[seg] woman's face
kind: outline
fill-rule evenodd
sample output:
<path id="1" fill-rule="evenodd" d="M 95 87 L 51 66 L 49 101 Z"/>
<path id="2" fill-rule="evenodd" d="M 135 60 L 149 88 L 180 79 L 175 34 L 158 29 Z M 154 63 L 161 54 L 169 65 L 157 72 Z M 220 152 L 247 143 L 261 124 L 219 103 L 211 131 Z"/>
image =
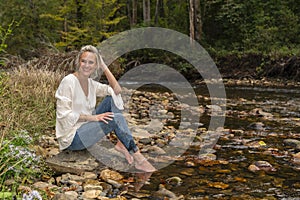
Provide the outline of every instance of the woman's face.
<path id="1" fill-rule="evenodd" d="M 79 73 L 80 73 L 85 76 L 89 77 L 95 70 L 97 65 L 96 64 L 96 57 L 94 53 L 90 52 L 84 52 L 81 56 L 79 62 Z"/>

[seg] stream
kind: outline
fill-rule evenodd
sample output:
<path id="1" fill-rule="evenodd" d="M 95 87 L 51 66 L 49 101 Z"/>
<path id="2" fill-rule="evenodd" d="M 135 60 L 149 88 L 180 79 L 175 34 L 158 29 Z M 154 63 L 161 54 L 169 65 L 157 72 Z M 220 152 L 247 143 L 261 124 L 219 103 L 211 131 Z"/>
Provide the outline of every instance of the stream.
<path id="1" fill-rule="evenodd" d="M 293 156 L 300 151 L 300 146 L 298 142 L 300 137 L 300 90 L 296 88 L 244 87 L 232 86 L 226 88 L 227 103 L 224 130 L 215 147 L 216 160 L 209 162 L 202 162 L 198 160 L 188 159 L 198 155 L 200 144 L 196 140 L 183 155 L 184 159 L 178 160 L 154 173 L 150 179 L 149 184 L 144 185 L 141 191 L 157 191 L 159 184 L 164 184 L 166 188 L 178 196 L 183 195 L 185 199 L 300 199 L 300 166 L 299 162 L 295 162 Z M 198 86 L 194 88 L 197 95 L 203 97 L 199 101 L 200 106 L 209 104 L 209 95 L 206 86 Z M 266 162 L 271 165 L 272 170 L 268 169 L 254 171 L 250 169 L 250 165 L 258 161 Z M 204 124 L 203 127 L 207 128 L 210 117 L 206 112 L 201 117 L 200 122 Z M 149 86 L 142 89 L 154 92 L 164 92 L 162 88 Z M 183 183 L 172 184 L 167 182 L 170 177 L 179 177 Z M 193 165 L 189 164 L 191 160 Z M 154 197 L 151 199 L 160 199 Z"/>

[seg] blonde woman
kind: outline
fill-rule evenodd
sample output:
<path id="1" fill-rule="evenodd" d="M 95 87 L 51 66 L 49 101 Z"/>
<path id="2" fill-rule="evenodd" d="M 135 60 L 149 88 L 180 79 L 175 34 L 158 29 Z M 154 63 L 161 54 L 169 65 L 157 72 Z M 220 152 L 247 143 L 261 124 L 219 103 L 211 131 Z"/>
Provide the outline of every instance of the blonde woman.
<path id="1" fill-rule="evenodd" d="M 134 163 L 135 168 L 147 172 L 152 172 L 156 170 L 145 158 L 140 152 L 133 138 L 126 121 L 122 114 L 123 102 L 120 94 L 121 88 L 114 76 L 104 62 L 97 48 L 91 45 L 88 45 L 81 48 L 77 56 L 75 63 L 77 67 L 77 71 L 63 78 L 55 94 L 57 101 L 56 116 L 56 136 L 58 140 L 60 149 L 79 150 L 85 149 L 92 146 L 113 130 L 119 140 L 115 146 L 116 150 L 122 152 L 129 164 Z M 102 69 L 110 85 L 99 83 L 91 78 L 97 77 L 97 74 Z M 96 97 L 104 97 L 103 101 L 96 107 Z"/>

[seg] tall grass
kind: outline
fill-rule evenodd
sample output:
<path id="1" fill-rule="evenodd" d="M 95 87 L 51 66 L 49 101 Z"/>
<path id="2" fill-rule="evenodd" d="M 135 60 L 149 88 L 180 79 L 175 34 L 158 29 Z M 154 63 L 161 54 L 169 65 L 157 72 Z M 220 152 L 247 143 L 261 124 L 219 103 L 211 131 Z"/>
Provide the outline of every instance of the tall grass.
<path id="1" fill-rule="evenodd" d="M 0 114 L 0 119 L 2 127 L 4 127 L 4 132 L 10 132 L 14 130 L 26 130 L 32 134 L 40 134 L 44 131 L 54 127 L 55 119 L 55 102 L 54 93 L 62 77 L 62 75 L 55 72 L 47 71 L 40 69 L 32 69 L 18 68 L 9 73 L 1 73 L 1 103 L 2 112 Z"/>
<path id="2" fill-rule="evenodd" d="M 30 183 L 30 179 L 35 178 L 41 171 L 42 161 L 30 147 L 41 135 L 47 134 L 51 134 L 54 129 L 55 121 L 55 102 L 54 93 L 63 75 L 62 73 L 54 72 L 40 69 L 28 68 L 18 68 L 9 72 L 0 72 L 0 108 L 1 106 L 0 118 L 0 198 L 12 199 L 11 195 L 17 195 L 17 185 Z M 15 183 L 9 186 L 5 183 L 9 180 L 15 180 Z"/>

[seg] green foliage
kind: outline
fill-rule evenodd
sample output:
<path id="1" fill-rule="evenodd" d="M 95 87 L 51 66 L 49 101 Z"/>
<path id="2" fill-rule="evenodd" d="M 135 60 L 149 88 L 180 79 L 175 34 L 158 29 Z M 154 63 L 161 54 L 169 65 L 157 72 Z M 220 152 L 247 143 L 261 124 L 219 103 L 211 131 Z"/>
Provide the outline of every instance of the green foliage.
<path id="1" fill-rule="evenodd" d="M 11 53 L 20 55 L 24 58 L 40 56 L 44 53 L 39 49 L 48 48 L 71 51 L 83 45 L 88 44 L 98 45 L 102 41 L 117 33 L 130 29 L 128 7 L 132 6 L 132 1 L 122 0 L 76 0 L 54 1 L 40 0 L 22 1 L 16 0 L 8 1 L 0 0 L 0 18 L 2 23 L 1 27 L 8 27 L 12 21 L 23 22 L 14 30 L 13 37 L 0 47 Z M 203 31 L 200 43 L 207 49 L 215 49 L 214 53 L 229 54 L 237 52 L 245 53 L 252 52 L 268 55 L 282 53 L 290 54 L 296 52 L 299 47 L 300 39 L 300 4 L 295 0 L 288 0 L 284 1 L 272 0 L 268 1 L 254 0 L 245 1 L 237 0 L 201 0 L 200 5 L 201 20 L 203 25 L 202 30 Z M 189 35 L 189 1 L 173 0 L 160 0 L 160 5 L 158 15 L 154 15 L 157 10 L 157 1 L 151 1 L 151 21 L 150 26 L 156 26 L 172 29 L 180 32 Z M 136 0 L 137 6 L 137 23 L 134 27 L 144 27 L 149 25 L 144 24 L 143 17 L 143 2 Z"/>
<path id="2" fill-rule="evenodd" d="M 7 46 L 7 42 L 8 38 L 12 35 L 13 31 L 13 28 L 19 25 L 19 23 L 18 23 L 13 20 L 8 26 L 9 27 L 5 28 L 0 25 L 0 55 L 6 52 L 5 49 L 6 51 Z M 0 65 L 4 65 L 5 63 L 0 58 Z"/>

